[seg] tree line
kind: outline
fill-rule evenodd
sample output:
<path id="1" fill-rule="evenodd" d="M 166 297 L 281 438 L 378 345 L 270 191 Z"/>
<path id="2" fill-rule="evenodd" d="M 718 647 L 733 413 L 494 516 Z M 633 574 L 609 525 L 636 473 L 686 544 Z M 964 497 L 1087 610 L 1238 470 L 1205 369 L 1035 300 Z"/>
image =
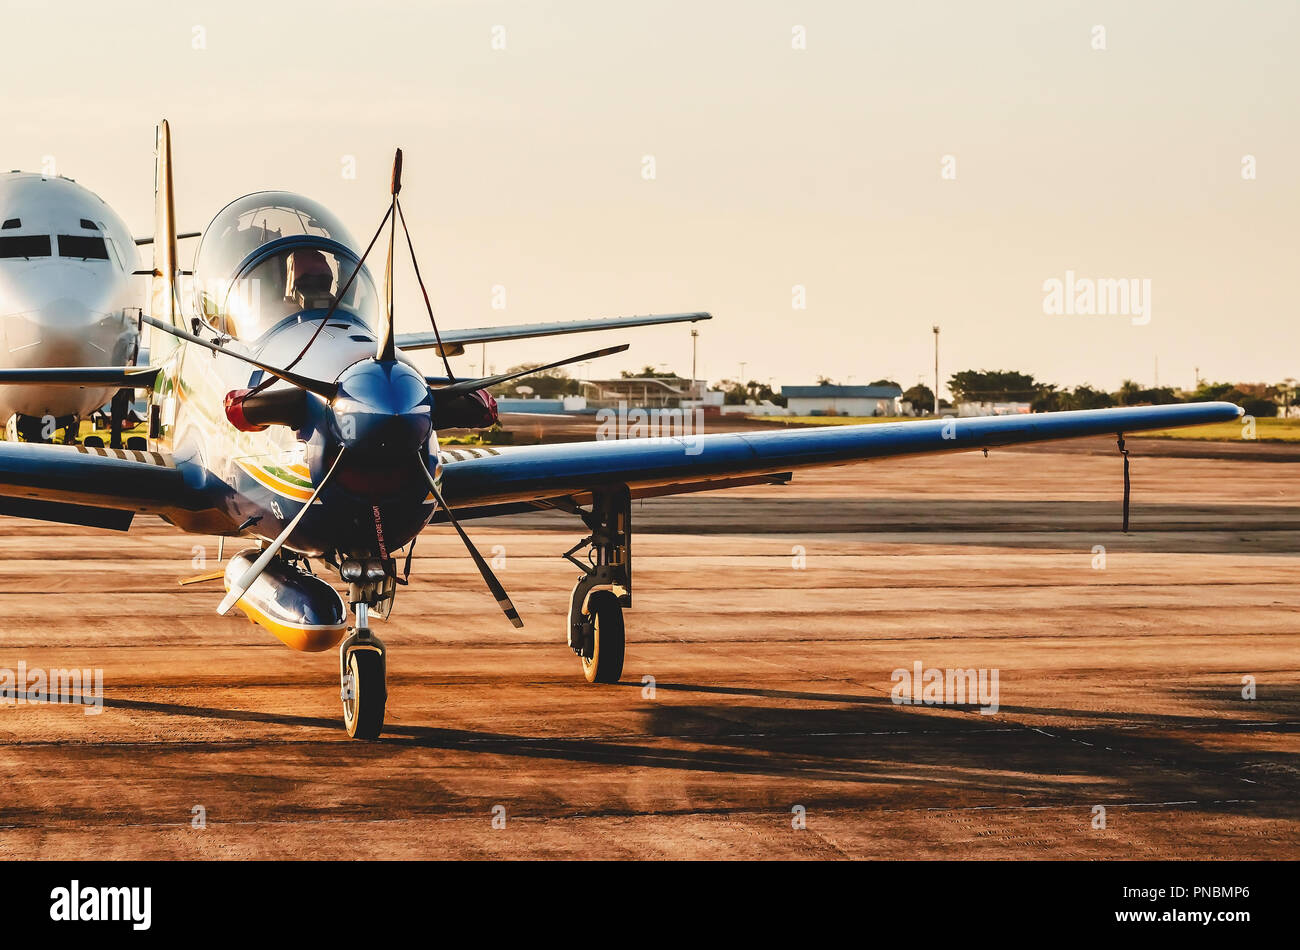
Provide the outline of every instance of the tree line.
<path id="1" fill-rule="evenodd" d="M 1276 417 L 1282 408 L 1292 405 L 1295 397 L 1295 380 L 1288 380 L 1279 384 L 1251 383 L 1232 383 L 1199 381 L 1196 389 L 1191 391 L 1169 387 L 1145 387 L 1132 380 L 1125 380 L 1117 390 L 1110 392 L 1085 384 L 1070 388 L 1037 381 L 1031 374 L 1003 370 L 989 371 L 966 370 L 952 375 L 947 382 L 956 402 L 1028 402 L 1033 412 L 1104 408 L 1116 406 L 1157 405 L 1191 402 L 1228 401 L 1243 407 L 1247 413 L 1257 417 Z"/>

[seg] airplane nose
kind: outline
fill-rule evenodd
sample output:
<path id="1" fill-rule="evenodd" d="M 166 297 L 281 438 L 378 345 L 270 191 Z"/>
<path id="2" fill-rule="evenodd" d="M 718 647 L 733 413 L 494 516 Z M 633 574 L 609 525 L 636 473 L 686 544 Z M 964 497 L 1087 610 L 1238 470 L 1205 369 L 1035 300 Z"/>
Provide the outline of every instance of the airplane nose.
<path id="1" fill-rule="evenodd" d="M 339 393 L 333 403 L 333 411 L 340 438 L 350 454 L 364 453 L 376 458 L 410 458 L 426 442 L 432 431 L 431 402 L 427 382 L 414 369 L 400 362 L 367 359 L 348 368 L 338 379 Z"/>
<path id="2" fill-rule="evenodd" d="M 54 269 L 47 263 L 43 262 L 9 275 L 0 274 L 0 301 L 5 315 L 21 315 L 32 321 L 44 324 L 56 329 L 72 329 L 94 324 L 121 308 L 114 303 L 118 289 L 114 281 L 99 273 L 73 268 Z"/>

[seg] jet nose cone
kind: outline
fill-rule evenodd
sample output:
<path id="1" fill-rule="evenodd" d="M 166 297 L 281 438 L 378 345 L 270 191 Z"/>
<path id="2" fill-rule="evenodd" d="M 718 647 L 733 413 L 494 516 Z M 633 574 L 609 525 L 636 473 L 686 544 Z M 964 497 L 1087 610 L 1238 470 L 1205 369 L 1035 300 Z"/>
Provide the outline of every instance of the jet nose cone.
<path id="1" fill-rule="evenodd" d="M 403 363 L 364 360 L 348 368 L 338 379 L 339 393 L 332 406 L 340 437 L 350 451 L 362 451 L 377 456 L 392 457 L 415 454 L 432 433 L 431 402 L 426 381 L 418 372 Z"/>

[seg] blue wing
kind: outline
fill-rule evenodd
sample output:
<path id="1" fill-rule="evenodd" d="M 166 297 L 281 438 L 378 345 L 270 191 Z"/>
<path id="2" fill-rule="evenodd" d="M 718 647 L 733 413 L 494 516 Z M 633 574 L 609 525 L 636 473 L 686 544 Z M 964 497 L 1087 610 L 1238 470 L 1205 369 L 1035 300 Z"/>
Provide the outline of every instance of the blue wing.
<path id="1" fill-rule="evenodd" d="M 121 530 L 127 530 L 135 513 L 157 514 L 190 530 L 229 531 L 228 517 L 216 510 L 213 492 L 203 489 L 204 473 L 198 466 L 178 466 L 169 456 L 149 451 L 11 442 L 0 442 L 0 514 Z"/>
<path id="2" fill-rule="evenodd" d="M 975 450 L 1025 443 L 1134 432 L 1236 420 L 1243 411 L 1229 403 L 1194 403 L 996 417 L 960 418 L 847 426 L 829 426 L 791 431 L 760 431 L 662 439 L 636 439 L 548 445 L 446 453 L 443 471 L 443 494 L 450 505 L 473 517 L 547 506 L 562 499 L 584 503 L 590 490 L 604 485 L 627 484 L 635 498 L 785 480 L 792 470 L 892 457 Z"/>

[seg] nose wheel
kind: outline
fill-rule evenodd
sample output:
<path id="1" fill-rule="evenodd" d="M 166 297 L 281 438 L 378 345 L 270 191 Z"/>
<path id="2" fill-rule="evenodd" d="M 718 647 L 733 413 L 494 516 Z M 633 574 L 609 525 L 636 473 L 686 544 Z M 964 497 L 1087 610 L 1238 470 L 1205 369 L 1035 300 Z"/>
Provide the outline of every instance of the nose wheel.
<path id="1" fill-rule="evenodd" d="M 386 653 L 383 643 L 368 629 L 366 604 L 357 604 L 358 627 L 340 644 L 340 671 L 341 681 L 340 696 L 342 701 L 344 725 L 349 736 L 356 739 L 373 740 L 379 737 L 383 728 L 387 695 L 386 684 Z"/>

